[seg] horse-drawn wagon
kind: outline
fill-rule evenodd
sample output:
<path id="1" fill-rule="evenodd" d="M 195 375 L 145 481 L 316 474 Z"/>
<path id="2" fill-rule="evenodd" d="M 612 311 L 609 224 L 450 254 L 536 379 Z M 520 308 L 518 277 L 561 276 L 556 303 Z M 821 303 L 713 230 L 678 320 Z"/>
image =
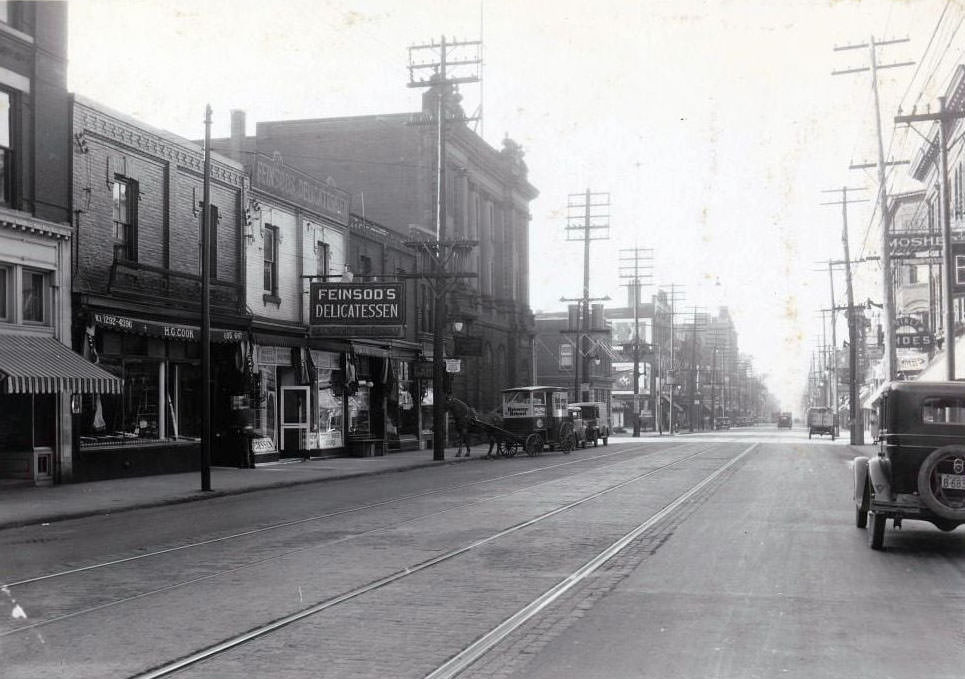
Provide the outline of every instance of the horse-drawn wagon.
<path id="1" fill-rule="evenodd" d="M 567 406 L 568 398 L 566 389 L 560 387 L 538 386 L 526 386 L 502 390 L 502 409 L 503 425 L 498 433 L 503 437 L 503 446 L 511 455 L 521 449 L 529 455 L 539 455 L 547 446 L 551 450 L 559 450 L 567 454 L 577 446 L 577 438 L 574 423 Z"/>

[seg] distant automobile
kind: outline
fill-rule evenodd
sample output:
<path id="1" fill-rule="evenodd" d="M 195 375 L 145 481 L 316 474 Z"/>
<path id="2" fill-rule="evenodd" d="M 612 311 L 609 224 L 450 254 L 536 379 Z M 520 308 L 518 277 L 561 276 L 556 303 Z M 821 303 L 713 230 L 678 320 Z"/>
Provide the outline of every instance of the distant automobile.
<path id="1" fill-rule="evenodd" d="M 825 407 L 813 407 L 808 410 L 807 415 L 807 421 L 809 440 L 814 434 L 823 435 L 830 435 L 833 441 L 836 436 L 834 416 L 831 410 Z"/>
<path id="2" fill-rule="evenodd" d="M 792 428 L 792 417 L 790 413 L 781 413 L 778 418 L 777 425 L 778 428 Z"/>
<path id="3" fill-rule="evenodd" d="M 725 416 L 726 417 L 718 417 L 716 420 L 716 429 L 721 430 L 729 430 L 731 426 L 730 418 Z"/>

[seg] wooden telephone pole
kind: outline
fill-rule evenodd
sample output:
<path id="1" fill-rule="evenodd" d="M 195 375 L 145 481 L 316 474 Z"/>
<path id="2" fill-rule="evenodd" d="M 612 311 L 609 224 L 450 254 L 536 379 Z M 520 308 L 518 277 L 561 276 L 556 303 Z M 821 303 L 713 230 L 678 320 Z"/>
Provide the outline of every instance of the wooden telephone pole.
<path id="1" fill-rule="evenodd" d="M 653 248 L 621 249 L 619 255 L 619 276 L 628 282 L 622 284 L 630 290 L 629 299 L 633 306 L 634 322 L 633 351 L 633 437 L 640 437 L 640 405 L 639 401 L 640 363 L 640 343 L 639 320 L 640 297 L 641 281 L 649 285 L 652 280 L 653 258 Z"/>
<path id="2" fill-rule="evenodd" d="M 449 270 L 451 265 L 468 258 L 468 253 L 477 245 L 476 241 L 447 241 L 445 237 L 446 225 L 446 129 L 450 114 L 447 98 L 458 84 L 479 82 L 478 69 L 481 62 L 478 51 L 481 47 L 481 41 L 449 41 L 443 36 L 440 42 L 409 47 L 409 87 L 436 88 L 437 98 L 434 124 L 436 128 L 436 153 L 435 240 L 408 242 L 409 246 L 417 250 L 428 265 L 428 270 L 415 276 L 428 280 L 434 296 L 432 376 L 433 392 L 433 460 L 440 461 L 445 459 L 445 394 L 444 338 L 447 322 L 447 293 L 457 278 L 476 277 L 471 273 L 462 273 Z M 430 61 L 416 61 L 419 57 L 428 53 Z M 467 57 L 463 55 L 466 49 L 477 51 Z M 421 76 L 428 69 L 432 74 L 426 79 Z M 466 118 L 459 116 L 455 121 L 466 122 Z"/>

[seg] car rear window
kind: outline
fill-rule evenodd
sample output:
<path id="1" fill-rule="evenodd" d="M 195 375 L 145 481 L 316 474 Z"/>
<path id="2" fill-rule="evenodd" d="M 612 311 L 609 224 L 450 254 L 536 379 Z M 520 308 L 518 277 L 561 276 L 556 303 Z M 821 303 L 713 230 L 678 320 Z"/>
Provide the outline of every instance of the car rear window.
<path id="1" fill-rule="evenodd" d="M 950 397 L 935 397 L 923 399 L 922 404 L 922 421 L 926 424 L 948 424 L 965 426 L 965 399 Z"/>

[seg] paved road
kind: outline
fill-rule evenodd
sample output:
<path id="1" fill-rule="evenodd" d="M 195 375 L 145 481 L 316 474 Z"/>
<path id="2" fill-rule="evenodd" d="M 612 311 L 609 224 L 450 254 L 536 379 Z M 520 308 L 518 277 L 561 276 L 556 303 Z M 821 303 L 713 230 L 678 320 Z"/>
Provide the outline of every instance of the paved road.
<path id="1" fill-rule="evenodd" d="M 37 527 L 0 531 L 0 579 L 8 584 L 0 598 L 12 614 L 0 623 L 0 649 L 5 677 L 130 677 L 234 638 L 238 644 L 177 674 L 188 677 L 400 677 L 451 676 L 459 669 L 465 677 L 885 677 L 889 676 L 960 677 L 965 654 L 965 539 L 908 521 L 900 535 L 888 534 L 885 553 L 872 552 L 852 522 L 848 461 L 854 452 L 840 441 L 808 441 L 804 432 L 758 428 L 651 440 L 611 439 L 611 446 L 532 458 L 478 462 L 275 490 Z M 596 556 L 622 539 L 626 546 L 588 571 Z M 304 614 L 304 618 L 267 631 L 264 624 Z M 542 602 L 530 616 L 522 613 L 536 600 Z"/>

